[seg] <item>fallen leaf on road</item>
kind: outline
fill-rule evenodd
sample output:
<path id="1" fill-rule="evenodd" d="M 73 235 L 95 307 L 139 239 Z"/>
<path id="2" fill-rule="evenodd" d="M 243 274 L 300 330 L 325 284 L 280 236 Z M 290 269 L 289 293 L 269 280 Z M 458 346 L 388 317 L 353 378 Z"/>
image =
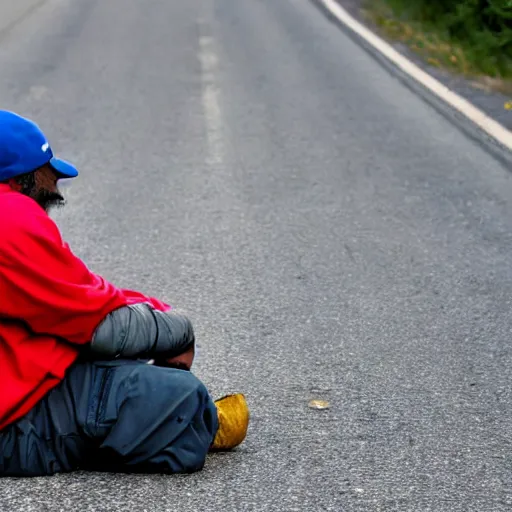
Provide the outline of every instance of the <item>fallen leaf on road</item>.
<path id="1" fill-rule="evenodd" d="M 323 400 L 319 400 L 315 399 L 316 400 L 311 400 L 308 404 L 310 408 L 315 409 L 321 410 L 330 408 L 330 406 L 329 402 Z"/>

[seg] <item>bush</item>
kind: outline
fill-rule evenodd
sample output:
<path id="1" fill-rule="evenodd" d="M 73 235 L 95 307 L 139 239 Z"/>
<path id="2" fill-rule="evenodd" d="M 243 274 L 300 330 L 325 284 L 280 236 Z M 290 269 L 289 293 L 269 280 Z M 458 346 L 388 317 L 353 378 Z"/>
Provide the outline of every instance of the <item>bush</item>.
<path id="1" fill-rule="evenodd" d="M 512 0 L 386 0 L 398 14 L 410 20 L 423 22 L 426 26 L 443 32 L 448 39 L 463 46 L 476 67 L 489 76 L 512 77 Z"/>

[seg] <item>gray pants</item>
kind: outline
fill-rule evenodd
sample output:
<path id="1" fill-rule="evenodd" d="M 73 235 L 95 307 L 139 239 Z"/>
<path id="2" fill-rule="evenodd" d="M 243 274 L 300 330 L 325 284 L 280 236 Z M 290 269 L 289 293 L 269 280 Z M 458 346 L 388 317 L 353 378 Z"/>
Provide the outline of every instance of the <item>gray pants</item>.
<path id="1" fill-rule="evenodd" d="M 208 451 L 218 429 L 217 410 L 204 385 L 191 372 L 148 365 L 141 361 L 119 360 L 117 361 L 76 363 L 68 372 L 62 383 L 51 391 L 24 417 L 0 432 L 0 476 L 40 476 L 79 469 L 122 472 L 169 473 L 193 472 L 202 469 Z"/>

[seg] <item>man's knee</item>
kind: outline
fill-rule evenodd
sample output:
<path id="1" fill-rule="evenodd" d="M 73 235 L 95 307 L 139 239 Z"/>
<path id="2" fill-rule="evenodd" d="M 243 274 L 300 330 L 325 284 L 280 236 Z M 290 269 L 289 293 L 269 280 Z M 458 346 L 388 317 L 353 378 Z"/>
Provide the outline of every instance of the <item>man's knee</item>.
<path id="1" fill-rule="evenodd" d="M 193 411 L 197 409 L 203 409 L 211 399 L 208 391 L 203 383 L 194 375 L 188 371 L 169 368 L 164 368 L 147 365 L 143 365 L 139 370 L 137 376 L 132 380 L 131 398 L 136 401 L 137 407 L 149 409 L 149 405 L 159 404 L 164 409 L 147 411 L 151 414 L 159 415 L 167 413 L 174 407 L 184 406 L 187 411 Z"/>
<path id="2" fill-rule="evenodd" d="M 153 464 L 156 470 L 178 472 L 189 472 L 201 469 L 218 427 L 216 409 L 204 384 L 192 374 L 187 371 L 141 365 L 122 386 L 115 403 L 120 404 L 117 420 L 103 443 L 103 447 L 115 451 L 128 465 L 142 465 L 148 468 Z"/>

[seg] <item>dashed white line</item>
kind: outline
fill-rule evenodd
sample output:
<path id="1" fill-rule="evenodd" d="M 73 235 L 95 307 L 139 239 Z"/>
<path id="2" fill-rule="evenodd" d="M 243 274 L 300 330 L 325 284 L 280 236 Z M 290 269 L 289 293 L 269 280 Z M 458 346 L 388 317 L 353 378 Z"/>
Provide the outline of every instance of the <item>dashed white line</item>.
<path id="1" fill-rule="evenodd" d="M 208 150 L 208 156 L 207 163 L 212 164 L 219 164 L 223 162 L 223 142 L 222 115 L 219 100 L 219 86 L 217 76 L 218 58 L 216 52 L 213 38 L 209 36 L 201 36 L 199 42 L 199 59 L 201 63 L 202 75 L 202 102 L 206 126 L 206 130 Z"/>

